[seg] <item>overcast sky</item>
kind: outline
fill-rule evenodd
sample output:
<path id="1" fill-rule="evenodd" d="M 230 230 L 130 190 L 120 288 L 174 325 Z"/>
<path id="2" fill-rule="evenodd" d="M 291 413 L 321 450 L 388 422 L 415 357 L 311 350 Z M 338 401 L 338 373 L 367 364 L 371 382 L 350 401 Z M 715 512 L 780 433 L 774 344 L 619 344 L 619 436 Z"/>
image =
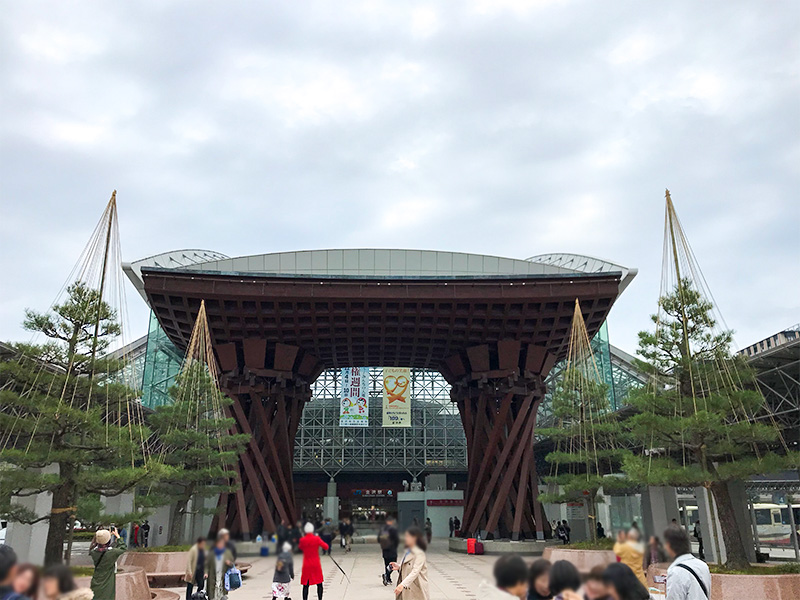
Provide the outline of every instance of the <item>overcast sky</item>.
<path id="1" fill-rule="evenodd" d="M 522 258 L 541 253 L 570 252 L 597 256 L 639 269 L 639 275 L 617 303 L 609 320 L 612 342 L 631 352 L 656 303 L 660 279 L 665 186 L 669 187 L 694 250 L 724 316 L 741 347 L 800 321 L 800 5 L 795 1 L 679 2 L 522 0 L 311 2 L 199 2 L 155 1 L 43 2 L 0 2 L 0 203 L 0 340 L 28 339 L 19 326 L 25 307 L 46 309 L 75 262 L 112 191 L 117 188 L 124 259 L 129 261 L 176 248 L 208 248 L 230 255 L 332 247 L 405 247 L 475 252 Z M 130 288 L 131 339 L 146 332 L 147 307 Z"/>

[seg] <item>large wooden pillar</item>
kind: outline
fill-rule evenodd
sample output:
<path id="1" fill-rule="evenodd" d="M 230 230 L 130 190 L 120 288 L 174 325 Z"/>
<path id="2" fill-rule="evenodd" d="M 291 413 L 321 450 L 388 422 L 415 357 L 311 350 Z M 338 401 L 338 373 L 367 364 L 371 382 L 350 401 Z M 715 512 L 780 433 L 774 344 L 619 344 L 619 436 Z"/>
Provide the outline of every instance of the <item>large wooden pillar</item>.
<path id="1" fill-rule="evenodd" d="M 556 360 L 542 348 L 510 340 L 468 348 L 465 353 L 452 356 L 445 361 L 442 372 L 452 385 L 451 397 L 458 405 L 468 444 L 468 485 L 462 530 L 469 535 L 481 534 L 517 540 L 543 538 L 547 527 L 543 511 L 538 500 L 538 483 L 533 452 L 537 408 L 544 394 L 543 376 L 552 366 Z"/>
<path id="2" fill-rule="evenodd" d="M 235 424 L 235 431 L 250 435 L 250 442 L 238 461 L 237 474 L 241 484 L 235 493 L 223 494 L 220 499 L 220 518 L 215 520 L 214 528 L 227 527 L 234 536 L 247 540 L 263 532 L 274 533 L 281 521 L 290 526 L 298 517 L 293 478 L 294 443 L 305 403 L 311 399 L 311 384 L 324 368 L 317 359 L 294 346 L 279 344 L 269 347 L 264 339 L 248 339 L 242 344 L 226 344 L 215 347 L 223 374 L 221 384 L 224 390 L 234 401 L 228 412 Z"/>

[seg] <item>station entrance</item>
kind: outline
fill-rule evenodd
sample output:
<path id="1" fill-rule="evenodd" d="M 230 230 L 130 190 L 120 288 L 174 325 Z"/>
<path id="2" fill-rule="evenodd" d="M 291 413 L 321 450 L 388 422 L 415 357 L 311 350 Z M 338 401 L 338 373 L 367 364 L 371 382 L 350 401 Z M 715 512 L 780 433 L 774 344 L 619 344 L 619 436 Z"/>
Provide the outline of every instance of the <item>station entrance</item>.
<path id="1" fill-rule="evenodd" d="M 431 272 L 406 275 L 328 271 L 324 275 L 233 271 L 222 263 L 211 269 L 141 268 L 144 291 L 162 329 L 179 348 L 185 347 L 202 300 L 205 304 L 224 389 L 235 400 L 232 412 L 239 430 L 252 436 L 239 465 L 242 489 L 223 500 L 221 518 L 236 535 L 247 538 L 263 531 L 274 531 L 279 521 L 294 522 L 300 517 L 293 470 L 294 446 L 302 412 L 311 395 L 311 385 L 324 370 L 353 366 L 395 366 L 438 370 L 451 386 L 450 399 L 457 407 L 467 440 L 468 470 L 462 531 L 515 539 L 543 538 L 548 526 L 538 500 L 538 476 L 533 454 L 537 407 L 545 393 L 544 378 L 556 362 L 566 355 L 575 300 L 579 300 L 590 336 L 598 332 L 622 287 L 622 271 L 583 272 L 539 265 L 526 272 L 518 265 L 504 273 L 462 275 Z M 349 499 L 352 514 L 372 518 L 389 507 L 388 497 L 356 495 Z"/>

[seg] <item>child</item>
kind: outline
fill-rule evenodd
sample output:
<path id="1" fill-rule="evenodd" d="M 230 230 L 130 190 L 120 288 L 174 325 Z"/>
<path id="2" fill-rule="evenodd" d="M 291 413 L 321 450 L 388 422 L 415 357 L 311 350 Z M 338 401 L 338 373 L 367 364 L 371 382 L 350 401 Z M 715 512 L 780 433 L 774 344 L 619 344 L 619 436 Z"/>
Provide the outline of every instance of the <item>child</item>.
<path id="1" fill-rule="evenodd" d="M 286 599 L 290 600 L 290 583 L 294 578 L 294 574 L 292 550 L 292 544 L 287 541 L 282 544 L 281 551 L 277 558 L 276 566 L 272 586 L 272 600 Z"/>

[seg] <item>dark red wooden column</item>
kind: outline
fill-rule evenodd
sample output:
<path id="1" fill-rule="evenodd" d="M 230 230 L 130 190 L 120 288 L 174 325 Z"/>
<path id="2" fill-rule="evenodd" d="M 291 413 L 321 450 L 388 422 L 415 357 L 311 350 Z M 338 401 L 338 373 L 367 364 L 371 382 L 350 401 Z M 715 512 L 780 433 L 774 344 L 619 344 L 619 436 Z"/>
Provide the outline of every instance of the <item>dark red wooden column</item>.
<path id="1" fill-rule="evenodd" d="M 534 436 L 538 406 L 544 394 L 543 373 L 548 372 L 555 360 L 542 348 L 510 340 L 468 348 L 464 353 L 448 357 L 441 371 L 452 385 L 451 396 L 458 406 L 464 426 L 468 447 L 468 485 L 462 529 L 472 535 L 479 533 L 514 539 L 534 539 L 546 529 L 544 512 L 538 500 L 538 483 L 535 471 L 534 450 Z"/>
<path id="2" fill-rule="evenodd" d="M 239 344 L 222 344 L 215 348 L 223 374 L 221 384 L 224 390 L 234 401 L 229 413 L 235 422 L 237 431 L 252 436 L 246 450 L 240 457 L 237 469 L 242 486 L 234 493 L 220 497 L 220 514 L 226 516 L 215 520 L 215 529 L 226 526 L 235 537 L 249 539 L 263 532 L 274 533 L 281 520 L 290 526 L 298 518 L 293 479 L 294 444 L 304 405 L 311 399 L 311 384 L 322 371 L 322 364 L 314 357 L 293 346 L 278 344 L 269 347 L 264 339 L 250 338 Z"/>

